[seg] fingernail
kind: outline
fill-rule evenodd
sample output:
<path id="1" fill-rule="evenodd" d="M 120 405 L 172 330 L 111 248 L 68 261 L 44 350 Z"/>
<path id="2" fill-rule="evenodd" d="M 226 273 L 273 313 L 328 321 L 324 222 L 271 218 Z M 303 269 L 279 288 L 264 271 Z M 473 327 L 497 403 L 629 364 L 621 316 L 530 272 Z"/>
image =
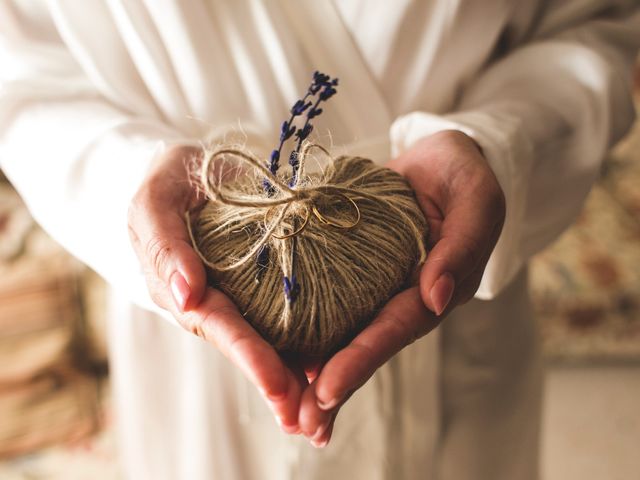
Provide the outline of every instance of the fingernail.
<path id="1" fill-rule="evenodd" d="M 284 424 L 281 419 L 280 417 L 276 416 L 276 420 L 279 426 L 285 433 L 290 434 L 296 434 L 299 432 L 299 428 L 297 424 L 295 425 Z"/>
<path id="2" fill-rule="evenodd" d="M 180 272 L 176 271 L 171 275 L 170 280 L 170 288 L 176 305 L 180 312 L 184 312 L 186 304 L 188 300 L 191 293 L 190 288 L 188 284 Z"/>
<path id="3" fill-rule="evenodd" d="M 319 449 L 323 448 L 328 444 L 328 440 L 324 440 L 320 442 L 314 441 L 316 440 L 311 440 L 310 442 L 314 447 Z"/>
<path id="4" fill-rule="evenodd" d="M 290 434 L 295 434 L 299 433 L 300 429 L 299 428 L 297 425 L 284 425 L 283 423 L 282 428 L 282 429 L 285 433 Z"/>
<path id="5" fill-rule="evenodd" d="M 266 399 L 272 402 L 278 402 L 284 400 L 287 396 L 287 392 L 276 393 L 274 394 L 270 394 L 263 390 L 262 392 Z"/>
<path id="6" fill-rule="evenodd" d="M 441 315 L 448 305 L 452 298 L 455 286 L 455 281 L 451 273 L 445 272 L 437 279 L 432 288 L 430 295 L 432 300 L 436 315 Z"/>
<path id="7" fill-rule="evenodd" d="M 317 441 L 326 431 L 330 424 L 330 417 L 326 422 L 318 427 L 316 431 L 311 438 L 312 441 Z"/>
<path id="8" fill-rule="evenodd" d="M 321 399 L 317 399 L 317 403 L 318 407 L 322 410 L 330 410 L 336 406 L 339 402 L 339 399 L 335 398 L 325 403 L 320 400 Z"/>

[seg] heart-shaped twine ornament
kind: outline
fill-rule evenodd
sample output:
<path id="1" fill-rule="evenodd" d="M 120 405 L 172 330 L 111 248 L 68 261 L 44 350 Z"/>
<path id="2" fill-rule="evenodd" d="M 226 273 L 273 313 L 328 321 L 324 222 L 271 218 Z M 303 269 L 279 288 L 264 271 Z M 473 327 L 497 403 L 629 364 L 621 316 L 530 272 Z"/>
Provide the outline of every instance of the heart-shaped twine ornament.
<path id="1" fill-rule="evenodd" d="M 187 215 L 189 230 L 194 248 L 208 268 L 209 283 L 227 294 L 254 328 L 279 351 L 326 356 L 343 346 L 367 325 L 383 305 L 404 286 L 426 257 L 425 245 L 427 226 L 412 189 L 401 175 L 361 157 L 342 156 L 333 160 L 325 148 L 305 141 L 311 130 L 309 120 L 321 112 L 317 105 L 334 94 L 337 80 L 317 72 L 306 96 L 293 106 L 291 119 L 283 124 L 279 148 L 272 154 L 270 162 L 262 161 L 243 148 L 222 145 L 206 152 L 195 179 L 207 200 L 202 208 Z M 277 161 L 284 142 L 295 133 L 298 139 L 297 147 L 290 155 L 292 174 L 289 183 L 278 173 Z M 214 165 L 229 161 L 240 162 L 245 169 L 243 174 L 230 182 L 223 182 Z M 305 174 L 305 164 L 314 149 L 329 158 L 321 173 Z M 299 130 L 292 126 L 293 119 L 307 111 L 306 122 Z M 306 100 L 317 93 L 321 94 L 315 104 Z"/>

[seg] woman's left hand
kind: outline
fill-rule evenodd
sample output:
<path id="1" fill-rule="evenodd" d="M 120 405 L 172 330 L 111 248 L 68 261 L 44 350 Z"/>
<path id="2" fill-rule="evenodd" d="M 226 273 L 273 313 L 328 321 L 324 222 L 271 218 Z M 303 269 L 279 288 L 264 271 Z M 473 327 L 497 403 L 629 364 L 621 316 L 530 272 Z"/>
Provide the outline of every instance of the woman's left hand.
<path id="1" fill-rule="evenodd" d="M 486 265 L 499 237 L 505 217 L 506 208 L 503 192 L 485 158 L 475 142 L 462 132 L 451 130 L 437 133 L 423 139 L 386 165 L 405 176 L 415 191 L 418 202 L 429 224 L 429 255 L 420 272 L 419 285 L 410 288 L 393 297 L 374 320 L 346 347 L 329 359 L 303 393 L 298 422 L 302 431 L 317 448 L 326 445 L 330 439 L 336 415 L 346 400 L 372 376 L 375 371 L 406 346 L 431 331 L 452 308 L 471 299 L 478 288 Z"/>

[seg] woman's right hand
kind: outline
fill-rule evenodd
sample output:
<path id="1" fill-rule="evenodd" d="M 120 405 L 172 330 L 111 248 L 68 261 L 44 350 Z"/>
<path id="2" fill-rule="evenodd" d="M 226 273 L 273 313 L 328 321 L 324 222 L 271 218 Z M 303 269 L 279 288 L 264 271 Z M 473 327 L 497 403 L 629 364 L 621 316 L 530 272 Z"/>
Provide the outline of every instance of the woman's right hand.
<path id="1" fill-rule="evenodd" d="M 130 238 L 138 258 L 144 270 L 147 286 L 152 299 L 160 307 L 170 312 L 185 329 L 217 347 L 225 356 L 238 366 L 263 395 L 285 432 L 298 433 L 298 412 L 304 380 L 287 367 L 275 350 L 246 322 L 230 299 L 220 291 L 207 286 L 204 265 L 192 247 L 185 221 L 185 212 L 203 202 L 189 179 L 188 163 L 202 156 L 202 149 L 191 146 L 173 146 L 157 157 L 152 167 L 133 199 L 128 211 L 128 223 Z"/>

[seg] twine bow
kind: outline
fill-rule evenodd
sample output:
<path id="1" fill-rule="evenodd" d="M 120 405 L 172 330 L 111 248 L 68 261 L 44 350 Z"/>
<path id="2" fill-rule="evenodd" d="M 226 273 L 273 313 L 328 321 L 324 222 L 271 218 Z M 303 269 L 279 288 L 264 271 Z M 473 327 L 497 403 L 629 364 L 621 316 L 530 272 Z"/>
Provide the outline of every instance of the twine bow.
<path id="1" fill-rule="evenodd" d="M 202 163 L 199 174 L 202 188 L 209 199 L 226 205 L 264 209 L 263 221 L 265 225 L 264 235 L 239 259 L 227 265 L 212 264 L 196 249 L 203 262 L 212 268 L 221 271 L 232 270 L 255 258 L 256 254 L 268 243 L 271 237 L 281 240 L 290 239 L 301 233 L 310 221 L 311 213 L 319 221 L 320 226 L 347 229 L 355 227 L 361 220 L 360 210 L 354 198 L 360 197 L 376 199 L 376 197 L 353 188 L 322 184 L 300 185 L 308 155 L 314 148 L 321 151 L 331 160 L 331 154 L 322 146 L 309 142 L 304 145 L 298 156 L 299 168 L 295 183 L 291 186 L 275 175 L 251 152 L 233 147 L 219 147 L 206 156 Z M 210 171 L 211 163 L 225 155 L 230 155 L 238 158 L 252 167 L 256 173 L 264 175 L 282 194 L 276 197 L 259 194 L 252 195 L 245 192 L 235 192 L 223 189 L 221 181 L 214 182 Z M 326 204 L 329 197 L 339 197 L 349 202 L 355 213 L 355 220 L 347 223 L 337 222 L 321 212 L 321 206 Z M 292 205 L 303 203 L 307 213 L 301 227 L 294 227 L 289 234 L 279 235 L 273 233 L 280 227 Z M 189 219 L 187 211 L 187 223 L 192 242 L 195 245 Z M 277 214 L 271 218 L 272 209 L 283 206 Z"/>

